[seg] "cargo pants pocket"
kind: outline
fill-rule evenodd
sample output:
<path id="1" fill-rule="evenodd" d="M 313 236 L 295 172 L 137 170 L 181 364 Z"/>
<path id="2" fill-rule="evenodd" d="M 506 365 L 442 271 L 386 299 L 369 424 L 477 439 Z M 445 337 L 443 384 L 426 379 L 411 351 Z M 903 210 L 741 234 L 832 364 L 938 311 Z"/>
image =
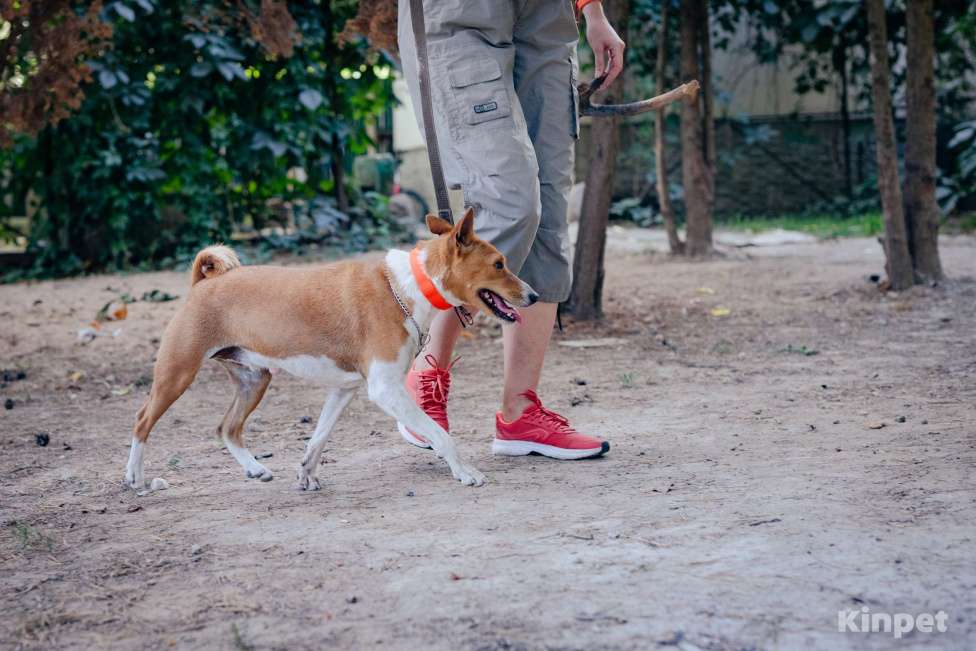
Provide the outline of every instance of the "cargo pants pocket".
<path id="1" fill-rule="evenodd" d="M 454 112 L 461 125 L 473 126 L 511 116 L 511 104 L 499 64 L 493 59 L 459 62 L 448 72 L 454 96 Z"/>

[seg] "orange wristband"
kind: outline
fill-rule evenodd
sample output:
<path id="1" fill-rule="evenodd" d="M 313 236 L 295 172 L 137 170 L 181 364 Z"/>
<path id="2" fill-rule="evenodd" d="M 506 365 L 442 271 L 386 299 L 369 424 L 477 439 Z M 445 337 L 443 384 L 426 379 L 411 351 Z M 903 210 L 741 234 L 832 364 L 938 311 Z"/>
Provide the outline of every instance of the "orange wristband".
<path id="1" fill-rule="evenodd" d="M 582 12 L 583 8 L 589 4 L 599 0 L 577 0 L 576 7 L 578 12 Z"/>

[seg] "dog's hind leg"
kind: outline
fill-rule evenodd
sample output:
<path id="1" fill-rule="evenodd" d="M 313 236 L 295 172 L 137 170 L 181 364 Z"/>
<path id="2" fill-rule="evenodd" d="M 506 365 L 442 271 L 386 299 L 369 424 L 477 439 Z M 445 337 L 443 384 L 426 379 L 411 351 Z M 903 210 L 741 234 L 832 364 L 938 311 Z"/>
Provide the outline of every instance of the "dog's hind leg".
<path id="1" fill-rule="evenodd" d="M 243 444 L 242 435 L 245 421 L 262 399 L 271 380 L 271 373 L 266 369 L 243 365 L 229 358 L 215 357 L 216 361 L 220 362 L 236 385 L 236 393 L 232 403 L 218 428 L 218 433 L 224 442 L 228 450 L 243 468 L 248 478 L 256 478 L 262 481 L 270 481 L 274 478 L 271 471 L 255 459 L 253 455 Z"/>
<path id="2" fill-rule="evenodd" d="M 313 435 L 309 441 L 298 474 L 298 485 L 301 490 L 315 491 L 320 489 L 320 484 L 316 475 L 321 454 L 330 434 L 342 412 L 348 404 L 354 392 L 352 388 L 340 388 L 330 392 L 323 407 Z"/>
<path id="3" fill-rule="evenodd" d="M 164 344 L 160 350 L 154 370 L 154 375 L 149 397 L 137 414 L 136 422 L 125 477 L 125 484 L 137 490 L 145 488 L 143 469 L 143 453 L 151 430 L 164 413 L 185 391 L 193 381 L 203 361 L 204 353 L 191 347 L 172 347 L 177 350 L 169 353 L 164 339 Z"/>

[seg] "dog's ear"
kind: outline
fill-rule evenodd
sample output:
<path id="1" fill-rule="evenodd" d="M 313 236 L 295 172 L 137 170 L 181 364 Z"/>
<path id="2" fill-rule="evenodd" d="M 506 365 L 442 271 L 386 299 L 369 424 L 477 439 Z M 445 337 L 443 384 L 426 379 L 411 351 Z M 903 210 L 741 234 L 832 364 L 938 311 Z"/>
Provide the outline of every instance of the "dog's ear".
<path id="1" fill-rule="evenodd" d="M 436 215 L 432 214 L 428 214 L 426 217 L 426 223 L 431 233 L 438 236 L 452 231 L 453 227 L 452 224 Z"/>
<path id="2" fill-rule="evenodd" d="M 459 246 L 464 247 L 472 243 L 474 235 L 474 209 L 469 206 L 461 219 L 454 227 L 454 235 Z"/>

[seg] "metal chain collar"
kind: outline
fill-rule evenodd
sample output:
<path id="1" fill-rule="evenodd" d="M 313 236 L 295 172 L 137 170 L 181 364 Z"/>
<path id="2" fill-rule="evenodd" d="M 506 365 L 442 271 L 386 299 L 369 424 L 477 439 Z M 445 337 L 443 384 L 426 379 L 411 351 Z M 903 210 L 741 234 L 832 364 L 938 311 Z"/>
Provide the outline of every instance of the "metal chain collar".
<path id="1" fill-rule="evenodd" d="M 415 357 L 419 356 L 420 352 L 425 348 L 430 339 L 429 333 L 423 331 L 405 304 L 396 290 L 388 268 L 384 264 L 383 273 L 388 283 L 388 285 L 395 300 L 403 313 L 416 330 L 418 339 L 418 348 Z"/>

